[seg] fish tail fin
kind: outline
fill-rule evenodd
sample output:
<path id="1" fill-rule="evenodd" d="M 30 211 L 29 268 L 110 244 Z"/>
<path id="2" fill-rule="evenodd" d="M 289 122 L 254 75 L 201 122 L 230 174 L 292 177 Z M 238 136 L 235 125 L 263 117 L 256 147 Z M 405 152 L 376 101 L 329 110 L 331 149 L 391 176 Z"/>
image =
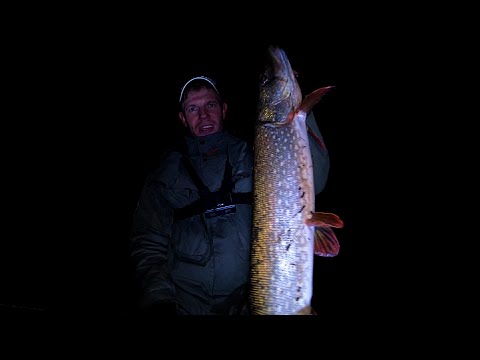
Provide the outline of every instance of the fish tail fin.
<path id="1" fill-rule="evenodd" d="M 316 311 L 310 306 L 312 305 L 308 305 L 296 313 L 296 315 L 317 315 Z"/>

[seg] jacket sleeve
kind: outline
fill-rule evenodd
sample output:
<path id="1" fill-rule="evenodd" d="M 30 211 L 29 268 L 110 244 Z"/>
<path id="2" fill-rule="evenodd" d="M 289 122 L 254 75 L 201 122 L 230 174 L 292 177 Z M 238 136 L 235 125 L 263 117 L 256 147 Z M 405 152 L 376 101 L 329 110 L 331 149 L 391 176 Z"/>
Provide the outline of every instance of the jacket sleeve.
<path id="1" fill-rule="evenodd" d="M 140 307 L 148 307 L 154 303 L 163 302 L 174 302 L 175 292 L 168 265 L 168 259 L 167 255 L 173 219 L 173 213 L 171 207 L 161 194 L 161 186 L 155 184 L 150 176 L 147 180 L 141 193 L 133 219 L 130 241 L 130 249 L 135 268 L 136 278 L 142 289 L 143 297 L 140 302 Z"/>
<path id="2" fill-rule="evenodd" d="M 314 172 L 314 176 L 315 194 L 318 195 L 325 187 L 329 173 L 330 163 L 329 155 L 318 126 L 313 112 L 311 110 L 307 117 L 306 121 L 307 125 L 321 140 L 321 144 L 317 143 L 313 136 L 309 136 L 309 141 L 311 152 L 313 164 Z"/>

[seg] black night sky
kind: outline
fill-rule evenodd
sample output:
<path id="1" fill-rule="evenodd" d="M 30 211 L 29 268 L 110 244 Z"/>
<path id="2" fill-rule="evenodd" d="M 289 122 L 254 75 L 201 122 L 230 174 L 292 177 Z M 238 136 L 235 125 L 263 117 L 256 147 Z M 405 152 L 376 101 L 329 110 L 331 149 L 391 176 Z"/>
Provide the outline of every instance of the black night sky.
<path id="1" fill-rule="evenodd" d="M 127 249 L 130 225 L 137 198 L 147 172 L 154 166 L 161 151 L 176 142 L 181 135 L 177 114 L 177 101 L 180 85 L 193 74 L 205 74 L 216 78 L 229 103 L 228 128 L 251 142 L 256 108 L 257 80 L 263 65 L 263 53 L 269 44 L 283 46 L 295 68 L 300 71 L 300 81 L 305 93 L 323 85 L 337 86 L 313 108 L 318 124 L 330 153 L 331 169 L 326 188 L 317 198 L 317 210 L 337 213 L 344 221 L 346 228 L 335 230 L 342 248 L 336 258 L 316 258 L 313 306 L 321 313 L 354 313 L 363 288 L 360 256 L 365 255 L 360 230 L 361 205 L 358 201 L 360 189 L 367 170 L 360 165 L 363 142 L 360 133 L 357 91 L 361 88 L 358 46 L 335 30 L 305 37 L 269 36 L 258 28 L 250 29 L 256 35 L 232 36 L 227 40 L 215 37 L 195 38 L 184 36 L 148 31 L 140 26 L 121 29 L 107 27 L 93 31 L 83 27 L 63 33 L 58 27 L 49 29 L 47 24 L 43 32 L 29 31 L 11 44 L 8 100 L 11 108 L 7 119 L 15 140 L 9 148 L 4 166 L 8 166 L 7 185 L 4 189 L 9 219 L 5 228 L 4 249 L 1 254 L 1 307 L 7 311 L 63 311 L 76 314 L 101 312 L 126 315 L 133 311 L 136 292 Z"/>

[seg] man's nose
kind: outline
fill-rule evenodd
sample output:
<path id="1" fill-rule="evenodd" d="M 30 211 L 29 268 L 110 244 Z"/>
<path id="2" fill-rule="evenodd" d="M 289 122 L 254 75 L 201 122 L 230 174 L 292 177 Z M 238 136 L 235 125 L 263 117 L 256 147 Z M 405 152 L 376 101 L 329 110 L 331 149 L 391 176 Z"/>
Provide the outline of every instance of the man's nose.
<path id="1" fill-rule="evenodd" d="M 206 116 L 207 112 L 206 108 L 204 107 L 200 107 L 199 110 L 199 116 L 201 117 Z"/>

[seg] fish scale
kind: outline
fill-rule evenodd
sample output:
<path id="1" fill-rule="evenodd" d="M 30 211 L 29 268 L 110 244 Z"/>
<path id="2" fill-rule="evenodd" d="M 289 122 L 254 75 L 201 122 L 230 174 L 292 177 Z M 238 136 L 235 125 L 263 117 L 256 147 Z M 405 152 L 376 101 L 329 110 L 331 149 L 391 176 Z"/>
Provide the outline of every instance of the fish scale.
<path id="1" fill-rule="evenodd" d="M 266 64 L 261 78 L 257 120 L 255 128 L 254 148 L 253 219 L 251 253 L 251 267 L 249 301 L 251 313 L 255 315 L 292 315 L 313 313 L 310 306 L 313 290 L 313 273 L 314 255 L 335 256 L 339 248 L 335 235 L 328 228 L 320 237 L 325 243 L 317 250 L 315 226 L 330 227 L 342 227 L 343 223 L 336 215 L 327 213 L 314 213 L 315 205 L 313 170 L 306 120 L 307 111 L 321 98 L 328 88 L 319 88 L 302 101 L 302 94 L 285 52 L 278 47 L 269 47 L 270 62 Z"/>
<path id="2" fill-rule="evenodd" d="M 305 117 L 291 123 L 277 127 L 267 126 L 260 126 L 257 130 L 255 145 L 255 170 L 254 193 L 254 216 L 253 228 L 256 233 L 253 240 L 258 244 L 252 244 L 252 261 L 251 284 L 253 313 L 264 314 L 296 314 L 309 305 L 312 294 L 313 264 L 314 256 L 313 247 L 314 227 L 305 225 L 304 220 L 314 210 L 313 173 L 305 122 Z"/>

